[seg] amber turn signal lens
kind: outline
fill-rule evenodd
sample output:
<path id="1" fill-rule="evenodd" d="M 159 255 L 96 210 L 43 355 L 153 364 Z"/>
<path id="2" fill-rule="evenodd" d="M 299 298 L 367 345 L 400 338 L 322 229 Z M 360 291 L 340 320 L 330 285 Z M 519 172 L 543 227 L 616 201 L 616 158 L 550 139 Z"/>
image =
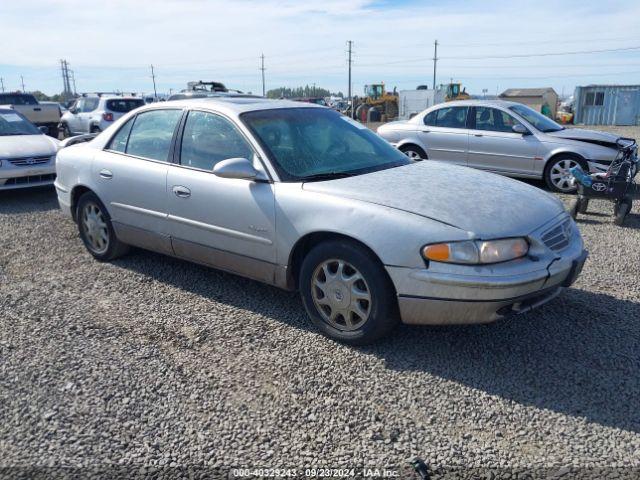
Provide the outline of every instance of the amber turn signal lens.
<path id="1" fill-rule="evenodd" d="M 448 244 L 435 244 L 424 247 L 423 252 L 424 257 L 430 260 L 437 261 L 447 261 L 450 256 L 450 248 Z"/>

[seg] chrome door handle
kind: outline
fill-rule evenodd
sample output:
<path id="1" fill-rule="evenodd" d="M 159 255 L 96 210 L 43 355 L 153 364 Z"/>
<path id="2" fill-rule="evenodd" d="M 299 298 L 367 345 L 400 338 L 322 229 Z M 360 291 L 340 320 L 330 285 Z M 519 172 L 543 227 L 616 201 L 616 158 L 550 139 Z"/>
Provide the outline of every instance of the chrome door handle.
<path id="1" fill-rule="evenodd" d="M 183 186 L 173 186 L 172 190 L 175 195 L 181 198 L 186 198 L 190 197 L 191 193 L 191 191 L 187 188 Z"/>
<path id="2" fill-rule="evenodd" d="M 113 176 L 112 172 L 108 170 L 104 169 L 101 169 L 99 173 L 100 177 L 104 178 L 105 179 L 111 179 Z"/>

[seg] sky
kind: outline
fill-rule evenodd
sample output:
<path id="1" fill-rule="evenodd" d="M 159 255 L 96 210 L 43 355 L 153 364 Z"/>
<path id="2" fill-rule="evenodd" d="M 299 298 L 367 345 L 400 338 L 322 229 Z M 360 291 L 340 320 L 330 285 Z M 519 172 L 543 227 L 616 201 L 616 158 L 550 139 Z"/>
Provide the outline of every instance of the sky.
<path id="1" fill-rule="evenodd" d="M 353 94 L 362 94 L 364 84 L 384 82 L 389 89 L 412 89 L 433 82 L 434 40 L 438 41 L 437 83 L 461 82 L 470 93 L 495 95 L 510 87 L 554 87 L 559 94 L 571 94 L 577 84 L 640 84 L 640 34 L 636 25 L 640 15 L 640 3 L 636 0 L 491 1 L 339 0 L 308 1 L 278 0 L 104 0 L 96 3 L 83 0 L 9 0 L 0 2 L 0 24 L 2 28 L 0 47 L 0 74 L 6 91 L 21 89 L 21 75 L 27 91 L 40 90 L 50 95 L 63 91 L 59 59 L 66 59 L 74 72 L 77 91 L 153 91 L 150 64 L 154 65 L 158 93 L 178 92 L 191 80 L 215 80 L 240 90 L 262 93 L 260 55 L 264 53 L 266 89 L 315 85 L 347 93 L 347 40 L 353 40 Z"/>

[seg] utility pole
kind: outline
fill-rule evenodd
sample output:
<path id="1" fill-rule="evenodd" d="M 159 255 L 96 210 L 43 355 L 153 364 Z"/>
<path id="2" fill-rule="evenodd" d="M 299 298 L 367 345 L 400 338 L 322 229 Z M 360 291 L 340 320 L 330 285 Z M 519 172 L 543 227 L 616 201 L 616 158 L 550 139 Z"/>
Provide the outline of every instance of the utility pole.
<path id="1" fill-rule="evenodd" d="M 151 70 L 151 74 L 153 82 L 154 90 L 154 100 L 157 101 L 157 93 L 156 86 L 154 69 L 153 65 L 150 66 Z"/>
<path id="2" fill-rule="evenodd" d="M 265 72 L 264 61 L 265 57 L 263 53 L 262 53 L 260 59 L 261 57 L 261 66 L 260 71 L 261 69 L 262 83 L 262 97 L 266 96 L 265 83 Z"/>
<path id="3" fill-rule="evenodd" d="M 352 49 L 353 41 L 347 41 L 348 49 L 348 100 L 351 106 L 351 115 L 352 119 L 354 115 L 354 111 L 352 97 Z"/>
<path id="4" fill-rule="evenodd" d="M 73 92 L 74 96 L 77 96 L 76 84 L 75 79 L 75 73 L 72 69 L 70 72 L 73 85 Z"/>
<path id="5" fill-rule="evenodd" d="M 437 53 L 438 42 L 436 39 L 434 43 L 433 72 L 433 88 L 435 91 L 436 85 L 436 80 L 437 60 L 438 60 Z"/>
<path id="6" fill-rule="evenodd" d="M 21 78 L 22 92 L 25 93 L 26 93 L 25 90 L 24 79 L 22 75 L 21 74 Z"/>
<path id="7" fill-rule="evenodd" d="M 4 80 L 1 76 L 0 79 L 0 84 L 2 92 L 5 92 L 4 85 Z"/>
<path id="8" fill-rule="evenodd" d="M 71 89 L 70 75 L 69 72 L 68 63 L 66 60 L 61 59 L 60 61 L 62 77 L 63 81 L 63 96 L 66 102 L 73 96 Z M 74 90 L 75 92 L 75 87 Z"/>

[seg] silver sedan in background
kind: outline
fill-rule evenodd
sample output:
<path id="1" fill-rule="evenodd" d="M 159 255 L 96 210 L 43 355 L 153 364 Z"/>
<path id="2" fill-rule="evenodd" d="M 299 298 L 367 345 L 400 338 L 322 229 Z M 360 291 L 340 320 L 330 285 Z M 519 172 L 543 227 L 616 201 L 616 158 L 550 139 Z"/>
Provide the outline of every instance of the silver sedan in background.
<path id="1" fill-rule="evenodd" d="M 519 103 L 495 100 L 495 101 L 470 100 L 439 104 L 424 111 L 407 121 L 390 122 L 379 127 L 377 133 L 413 159 L 426 159 L 467 166 L 500 174 L 515 177 L 543 179 L 551 190 L 566 193 L 575 192 L 570 169 L 577 165 L 592 173 L 605 171 L 617 153 L 616 141 L 619 137 L 609 133 L 579 129 L 568 129 L 530 108 Z"/>
<path id="2" fill-rule="evenodd" d="M 53 184 L 55 177 L 55 159 L 59 144 L 58 140 L 46 135 L 49 130 L 45 127 L 37 127 L 28 120 L 20 113 L 10 108 L 0 107 L 0 191 L 21 188 L 49 185 Z"/>
<path id="3" fill-rule="evenodd" d="M 387 334 L 399 320 L 414 324 L 442 324 L 488 322 L 541 305 L 557 295 L 577 278 L 586 257 L 580 232 L 555 196 L 517 181 L 458 166 L 427 162 L 414 162 L 365 127 L 332 110 L 311 104 L 255 98 L 209 98 L 151 104 L 128 114 L 90 142 L 63 148 L 58 155 L 56 189 L 62 211 L 75 220 L 86 248 L 97 260 L 106 261 L 122 255 L 133 245 L 222 269 L 290 290 L 299 290 L 311 321 L 327 336 L 352 344 L 369 343 Z"/>

